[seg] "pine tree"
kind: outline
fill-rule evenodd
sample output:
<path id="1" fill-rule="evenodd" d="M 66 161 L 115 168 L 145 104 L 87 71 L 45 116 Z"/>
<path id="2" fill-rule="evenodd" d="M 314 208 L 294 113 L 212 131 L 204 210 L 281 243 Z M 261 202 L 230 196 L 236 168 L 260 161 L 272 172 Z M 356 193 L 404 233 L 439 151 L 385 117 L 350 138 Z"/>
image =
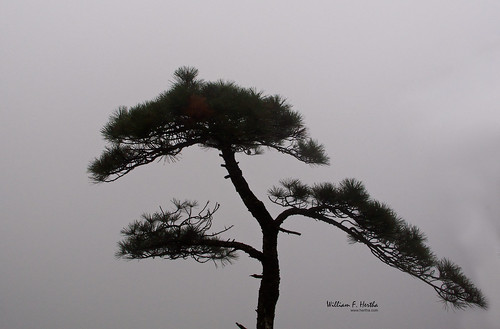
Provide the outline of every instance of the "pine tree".
<path id="1" fill-rule="evenodd" d="M 121 231 L 124 237 L 119 246 L 117 256 L 128 259 L 139 259 L 159 257 L 167 259 L 192 258 L 200 262 L 214 261 L 225 264 L 234 260 L 237 253 L 242 251 L 262 264 L 262 274 L 253 276 L 260 280 L 257 310 L 257 329 L 269 329 L 274 327 L 275 310 L 279 295 L 280 275 L 277 246 L 279 233 L 298 234 L 281 227 L 288 218 L 299 215 L 329 224 L 345 232 L 352 243 L 363 243 L 381 261 L 421 280 L 432 287 L 443 301 L 457 308 L 475 306 L 486 308 L 487 304 L 483 295 L 462 272 L 461 268 L 447 259 L 438 259 L 425 243 L 425 237 L 416 226 L 408 224 L 386 205 L 371 198 L 360 181 L 348 178 L 337 184 L 323 183 L 309 186 L 296 179 L 283 181 L 269 190 L 269 200 L 285 209 L 274 217 L 262 201 L 252 192 L 236 160 L 236 154 L 247 155 L 261 154 L 268 148 L 291 156 L 307 164 L 326 165 L 329 161 L 322 145 L 310 138 L 301 116 L 280 96 L 271 96 L 224 81 L 207 82 L 197 78 L 198 69 L 183 66 L 174 73 L 175 80 L 171 88 L 155 99 L 130 108 L 121 107 L 112 116 L 101 132 L 108 144 L 101 156 L 93 160 L 87 169 L 94 182 L 112 182 L 138 167 L 159 159 L 176 160 L 184 148 L 196 145 L 218 150 L 229 179 L 247 209 L 260 226 L 262 233 L 262 245 L 260 249 L 245 243 L 221 237 L 230 227 L 218 232 L 210 232 L 213 216 L 219 207 L 218 203 L 211 208 L 208 203 L 199 210 L 197 202 L 175 200 L 173 209 L 144 216 Z"/>

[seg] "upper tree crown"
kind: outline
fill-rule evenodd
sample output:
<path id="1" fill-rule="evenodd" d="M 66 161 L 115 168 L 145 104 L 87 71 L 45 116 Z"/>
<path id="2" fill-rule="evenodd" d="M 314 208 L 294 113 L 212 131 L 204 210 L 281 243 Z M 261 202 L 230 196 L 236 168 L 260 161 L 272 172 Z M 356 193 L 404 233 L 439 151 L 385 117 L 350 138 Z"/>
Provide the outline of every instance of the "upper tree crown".
<path id="1" fill-rule="evenodd" d="M 328 159 L 322 146 L 310 138 L 299 113 L 292 110 L 284 99 L 277 95 L 269 96 L 250 88 L 243 88 L 231 82 L 222 81 L 208 82 L 197 79 L 198 70 L 191 67 L 180 67 L 174 74 L 175 80 L 171 88 L 158 96 L 155 100 L 142 103 L 130 108 L 122 107 L 117 110 L 102 130 L 103 136 L 110 144 L 99 158 L 95 159 L 89 166 L 89 171 L 93 180 L 99 182 L 115 180 L 136 167 L 150 162 L 162 157 L 175 158 L 184 148 L 192 145 L 243 152 L 247 154 L 259 154 L 267 147 L 292 156 L 308 164 L 328 164 Z"/>

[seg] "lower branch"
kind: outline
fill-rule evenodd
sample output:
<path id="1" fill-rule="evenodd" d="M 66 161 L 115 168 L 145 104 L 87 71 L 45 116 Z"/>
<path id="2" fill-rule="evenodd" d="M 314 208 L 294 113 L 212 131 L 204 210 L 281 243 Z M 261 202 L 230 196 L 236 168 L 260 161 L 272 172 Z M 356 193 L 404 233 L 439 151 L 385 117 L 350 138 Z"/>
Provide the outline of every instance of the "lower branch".
<path id="1" fill-rule="evenodd" d="M 187 201 L 181 202 L 174 199 L 175 210 L 171 212 L 165 212 L 160 208 L 161 212 L 142 216 L 143 221 L 135 221 L 121 231 L 125 238 L 119 242 L 119 250 L 116 257 L 131 259 L 139 259 L 159 257 L 170 259 L 186 258 L 190 257 L 200 262 L 212 261 L 229 262 L 236 257 L 235 251 L 239 250 L 245 252 L 252 258 L 263 261 L 263 253 L 251 246 L 234 240 L 224 240 L 219 237 L 220 234 L 226 232 L 230 227 L 216 233 L 208 233 L 212 224 L 212 217 L 219 207 L 217 204 L 213 209 L 208 209 L 208 202 L 200 212 L 194 212 L 194 208 L 197 206 L 196 202 Z"/>
<path id="2" fill-rule="evenodd" d="M 202 245 L 219 247 L 226 248 L 231 248 L 235 250 L 239 250 L 244 252 L 250 257 L 262 261 L 263 259 L 263 253 L 251 246 L 234 240 L 227 241 L 221 240 L 207 240 L 203 241 Z"/>

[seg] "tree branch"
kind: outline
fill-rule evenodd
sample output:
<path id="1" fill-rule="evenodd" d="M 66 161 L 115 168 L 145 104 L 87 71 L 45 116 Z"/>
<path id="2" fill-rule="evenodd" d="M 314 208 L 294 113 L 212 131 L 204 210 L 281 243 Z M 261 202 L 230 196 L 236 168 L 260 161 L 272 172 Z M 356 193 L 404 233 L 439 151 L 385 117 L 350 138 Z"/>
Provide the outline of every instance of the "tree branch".
<path id="1" fill-rule="evenodd" d="M 117 180 L 136 168 L 153 162 L 158 159 L 164 157 L 171 160 L 175 160 L 177 155 L 185 148 L 191 146 L 201 143 L 204 140 L 200 138 L 193 138 L 188 140 L 176 141 L 172 144 L 151 145 L 151 143 L 138 143 L 134 142 L 129 145 L 125 141 L 115 144 L 105 150 L 99 158 L 94 159 L 88 167 L 88 171 L 91 175 L 93 182 L 112 182 Z"/>
<path id="2" fill-rule="evenodd" d="M 212 216 L 218 210 L 219 204 L 212 209 L 208 209 L 208 202 L 199 213 L 194 213 L 193 209 L 197 206 L 196 202 L 174 200 L 175 210 L 171 212 L 165 212 L 160 208 L 161 212 L 151 215 L 143 214 L 143 221 L 135 221 L 120 232 L 126 237 L 119 244 L 119 250 L 116 256 L 131 259 L 139 259 L 159 257 L 170 259 L 184 258 L 191 257 L 197 261 L 204 262 L 211 260 L 225 262 L 230 262 L 235 256 L 234 252 L 239 250 L 260 261 L 263 259 L 263 253 L 249 245 L 237 241 L 220 239 L 218 235 L 229 230 L 227 228 L 215 233 L 207 233 L 212 224 Z"/>
<path id="3" fill-rule="evenodd" d="M 294 231 L 288 230 L 280 227 L 279 230 L 279 231 L 289 234 L 297 235 L 300 236 L 301 234 L 301 233 Z"/>
<path id="4" fill-rule="evenodd" d="M 260 251 L 249 245 L 233 240 L 223 241 L 225 240 L 210 240 L 208 241 L 204 241 L 204 244 L 208 246 L 214 246 L 227 248 L 231 248 L 235 250 L 239 250 L 244 252 L 250 256 L 250 257 L 258 260 L 261 261 L 263 260 L 263 253 Z"/>
<path id="5" fill-rule="evenodd" d="M 275 219 L 276 224 L 279 226 L 281 226 L 285 220 L 291 216 L 296 215 L 300 215 L 300 212 L 297 211 L 300 209 L 295 208 L 291 207 L 293 208 L 289 208 L 280 213 Z"/>
<path id="6" fill-rule="evenodd" d="M 411 255 L 412 251 L 408 254 L 395 244 L 382 241 L 376 238 L 371 238 L 371 235 L 364 230 L 359 230 L 354 227 L 347 227 L 336 221 L 328 216 L 309 209 L 296 209 L 296 213 L 321 221 L 334 226 L 347 233 L 353 241 L 365 244 L 370 250 L 373 255 L 386 264 L 408 274 L 424 282 L 432 287 L 445 302 L 449 302 L 458 308 L 463 308 L 469 305 L 475 305 L 483 308 L 487 308 L 487 303 L 481 292 L 476 288 L 472 284 L 462 273 L 459 267 L 445 259 L 443 260 L 428 259 L 422 258 L 416 255 Z M 437 276 L 433 275 L 436 271 L 440 274 Z"/>
<path id="7" fill-rule="evenodd" d="M 277 226 L 274 224 L 273 219 L 262 201 L 260 201 L 250 189 L 248 184 L 242 174 L 242 172 L 236 161 L 234 152 L 228 147 L 221 147 L 221 156 L 224 160 L 224 166 L 227 170 L 232 183 L 247 209 L 258 222 L 262 228 L 273 228 L 277 229 Z"/>
<path id="8" fill-rule="evenodd" d="M 282 187 L 275 187 L 270 190 L 270 199 L 273 203 L 288 208 L 276 217 L 275 221 L 279 226 L 288 218 L 293 215 L 300 215 L 322 221 L 338 228 L 347 233 L 351 242 L 359 242 L 365 244 L 370 250 L 373 255 L 383 262 L 415 277 L 433 287 L 440 297 L 447 302 L 458 308 L 474 305 L 485 308 L 487 304 L 483 295 L 462 273 L 460 268 L 446 259 L 438 260 L 425 243 L 425 236 L 414 226 L 408 224 L 401 219 L 387 206 L 370 198 L 361 182 L 351 179 L 343 180 L 337 188 L 332 184 L 324 183 L 310 187 L 294 179 L 281 182 Z"/>

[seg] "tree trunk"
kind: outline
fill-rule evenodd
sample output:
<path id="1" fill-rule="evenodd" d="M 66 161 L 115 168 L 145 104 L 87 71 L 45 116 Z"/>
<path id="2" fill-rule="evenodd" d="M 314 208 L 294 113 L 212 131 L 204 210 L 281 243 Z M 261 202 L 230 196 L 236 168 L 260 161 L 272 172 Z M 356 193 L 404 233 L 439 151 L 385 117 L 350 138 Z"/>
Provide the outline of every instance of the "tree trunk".
<path id="1" fill-rule="evenodd" d="M 276 305 L 279 297 L 279 290 L 280 278 L 277 245 L 279 226 L 274 220 L 263 203 L 254 194 L 250 189 L 235 159 L 235 152 L 229 147 L 220 147 L 221 155 L 225 162 L 224 166 L 229 174 L 226 178 L 230 178 L 237 192 L 248 210 L 260 225 L 263 235 L 262 260 L 262 275 L 257 308 L 257 329 L 273 329 L 274 323 Z"/>
<path id="2" fill-rule="evenodd" d="M 276 305 L 279 297 L 279 288 L 280 280 L 279 265 L 277 249 L 277 242 L 278 230 L 274 228 L 264 230 L 263 247 L 264 258 L 262 262 L 263 270 L 258 300 L 257 315 L 257 329 L 270 329 L 274 328 L 274 322 Z"/>

